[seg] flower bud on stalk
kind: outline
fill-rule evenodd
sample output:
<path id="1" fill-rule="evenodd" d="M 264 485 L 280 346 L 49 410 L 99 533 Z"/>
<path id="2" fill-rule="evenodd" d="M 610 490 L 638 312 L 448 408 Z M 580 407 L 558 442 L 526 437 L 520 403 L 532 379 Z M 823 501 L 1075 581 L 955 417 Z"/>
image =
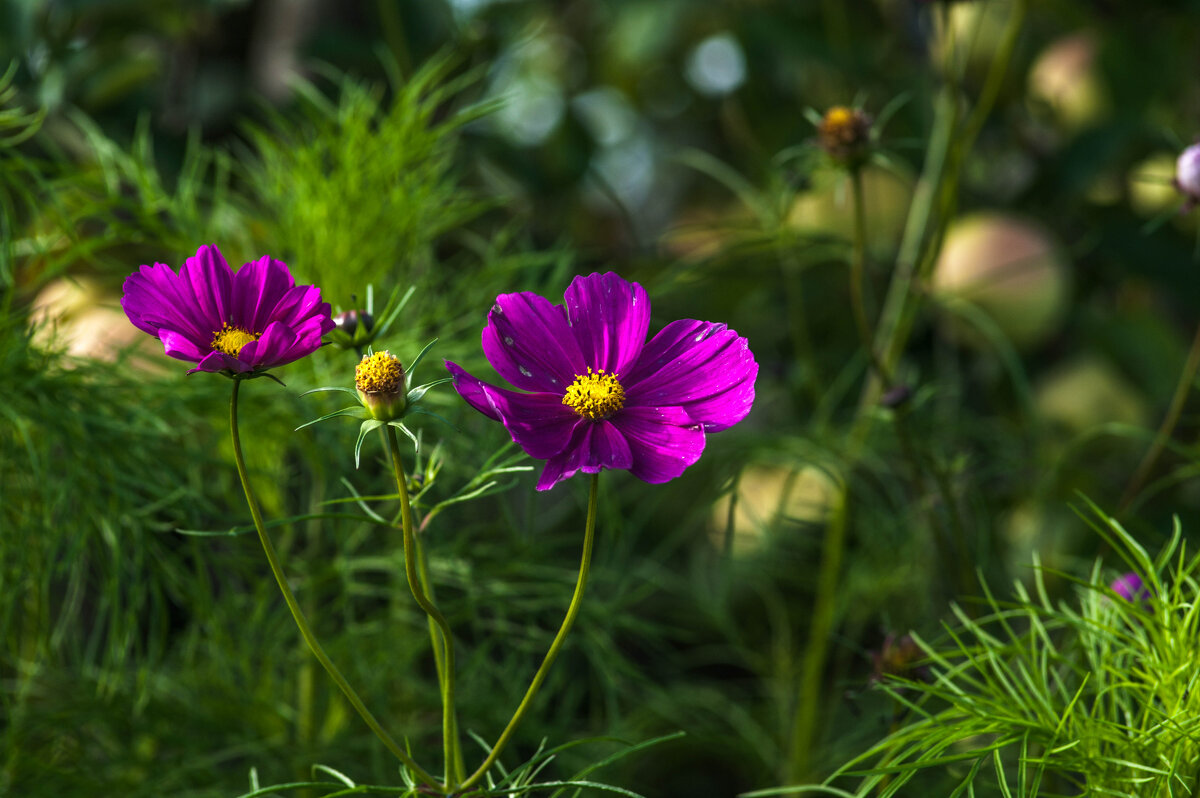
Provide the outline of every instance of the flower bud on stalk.
<path id="1" fill-rule="evenodd" d="M 382 421 L 386 421 L 398 418 L 403 415 L 407 402 L 405 372 L 399 360 L 388 351 L 383 351 L 364 356 L 356 367 L 355 380 L 358 396 L 373 418 Z"/>
<path id="2" fill-rule="evenodd" d="M 352 337 L 356 334 L 359 324 L 362 324 L 364 332 L 369 333 L 373 326 L 373 319 L 370 313 L 364 310 L 349 310 L 337 314 L 333 318 L 336 327 Z"/>
<path id="3" fill-rule="evenodd" d="M 842 106 L 836 106 L 829 109 L 821 120 L 817 128 L 819 144 L 834 161 L 851 168 L 861 166 L 866 160 L 869 153 L 871 127 L 873 123 L 872 118 L 860 109 L 853 109 Z"/>
<path id="4" fill-rule="evenodd" d="M 1176 175 L 1174 181 L 1176 188 L 1187 197 L 1183 208 L 1184 212 L 1190 211 L 1200 200 L 1200 143 L 1188 147 L 1179 156 L 1176 163 Z"/>

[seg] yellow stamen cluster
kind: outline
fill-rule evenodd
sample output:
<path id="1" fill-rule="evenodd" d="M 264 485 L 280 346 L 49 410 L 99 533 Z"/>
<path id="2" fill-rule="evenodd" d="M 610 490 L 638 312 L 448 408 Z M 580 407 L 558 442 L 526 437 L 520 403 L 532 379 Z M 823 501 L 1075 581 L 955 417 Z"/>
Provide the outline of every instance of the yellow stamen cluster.
<path id="1" fill-rule="evenodd" d="M 360 391 L 366 393 L 391 395 L 404 391 L 404 370 L 399 360 L 388 351 L 384 351 L 364 356 L 356 366 L 355 375 L 356 388 Z"/>
<path id="2" fill-rule="evenodd" d="M 252 333 L 241 328 L 225 323 L 220 331 L 215 332 L 211 344 L 212 349 L 235 357 L 239 356 L 240 352 L 245 345 L 260 338 L 261 333 Z"/>
<path id="3" fill-rule="evenodd" d="M 624 406 L 625 393 L 615 374 L 606 374 L 602 368 L 596 373 L 589 367 L 585 375 L 577 375 L 574 382 L 568 387 L 562 400 L 563 404 L 571 408 L 580 416 L 593 420 L 599 420 L 609 418 Z"/>

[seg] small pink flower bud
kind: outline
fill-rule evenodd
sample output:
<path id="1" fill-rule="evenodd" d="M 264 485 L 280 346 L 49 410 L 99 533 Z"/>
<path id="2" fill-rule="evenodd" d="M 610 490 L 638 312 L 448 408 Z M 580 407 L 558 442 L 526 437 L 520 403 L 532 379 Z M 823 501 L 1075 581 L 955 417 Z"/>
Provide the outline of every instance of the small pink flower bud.
<path id="1" fill-rule="evenodd" d="M 1188 196 L 1190 202 L 1200 201 L 1200 144 L 1195 144 L 1185 149 L 1177 159 L 1175 183 L 1178 190 Z"/>

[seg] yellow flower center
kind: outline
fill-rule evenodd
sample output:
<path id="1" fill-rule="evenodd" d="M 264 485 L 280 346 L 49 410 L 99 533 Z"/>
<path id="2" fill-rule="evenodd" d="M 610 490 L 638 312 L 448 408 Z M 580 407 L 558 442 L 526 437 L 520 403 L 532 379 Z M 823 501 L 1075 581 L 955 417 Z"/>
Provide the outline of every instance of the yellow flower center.
<path id="1" fill-rule="evenodd" d="M 854 119 L 854 113 L 849 108 L 841 106 L 835 106 L 827 111 L 824 120 L 824 124 L 832 129 L 842 128 L 850 125 Z"/>
<path id="2" fill-rule="evenodd" d="M 232 356 L 237 357 L 244 346 L 260 337 L 261 333 L 252 333 L 241 328 L 225 323 L 220 331 L 214 334 L 211 345 L 212 349 Z"/>
<path id="3" fill-rule="evenodd" d="M 596 373 L 589 367 L 586 374 L 577 376 L 573 383 L 568 387 L 562 400 L 563 404 L 570 407 L 579 415 L 592 420 L 608 419 L 624 406 L 625 393 L 615 374 L 606 374 L 602 368 Z"/>
<path id="4" fill-rule="evenodd" d="M 386 350 L 365 356 L 356 366 L 355 379 L 357 389 L 365 393 L 396 394 L 404 389 L 404 371 L 399 359 Z"/>

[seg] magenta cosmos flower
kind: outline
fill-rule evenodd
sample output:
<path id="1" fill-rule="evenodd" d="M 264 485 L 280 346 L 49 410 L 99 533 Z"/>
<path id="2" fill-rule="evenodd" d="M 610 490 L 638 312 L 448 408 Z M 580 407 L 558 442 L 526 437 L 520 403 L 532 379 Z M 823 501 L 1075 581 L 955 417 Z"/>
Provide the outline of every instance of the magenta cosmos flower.
<path id="1" fill-rule="evenodd" d="M 165 264 L 143 265 L 125 280 L 121 304 L 133 325 L 161 340 L 168 356 L 197 364 L 188 373 L 199 371 L 228 373 L 235 375 L 260 372 L 298 360 L 319 348 L 322 335 L 334 329 L 329 304 L 321 301 L 320 290 L 314 286 L 298 286 L 285 263 L 267 256 L 245 265 L 235 274 L 215 245 L 204 245 L 176 273 Z"/>
<path id="2" fill-rule="evenodd" d="M 651 306 L 643 288 L 612 273 L 576 277 L 565 293 L 565 307 L 528 292 L 499 295 L 481 337 L 485 355 L 498 374 L 525 393 L 498 387 L 479 380 L 451 361 L 446 364 L 463 399 L 482 414 L 502 422 L 512 437 L 530 456 L 547 461 L 536 488 L 546 490 L 577 472 L 596 473 L 603 469 L 627 469 L 645 482 L 662 483 L 677 477 L 701 456 L 707 433 L 722 431 L 744 418 L 752 407 L 757 366 L 745 339 L 722 324 L 693 320 L 673 321 L 646 343 Z"/>

